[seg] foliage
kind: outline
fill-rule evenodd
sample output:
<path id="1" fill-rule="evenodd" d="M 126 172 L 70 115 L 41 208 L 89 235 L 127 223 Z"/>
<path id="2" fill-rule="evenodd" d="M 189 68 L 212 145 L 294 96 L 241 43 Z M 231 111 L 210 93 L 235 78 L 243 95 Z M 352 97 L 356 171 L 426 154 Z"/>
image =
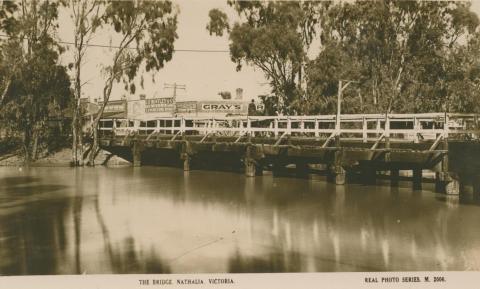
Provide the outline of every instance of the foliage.
<path id="1" fill-rule="evenodd" d="M 308 73 L 309 101 L 314 104 L 313 111 L 332 112 L 332 105 L 337 93 L 338 80 L 342 79 L 359 81 L 359 85 L 354 85 L 345 92 L 345 99 L 351 103 L 345 106 L 349 112 L 415 112 L 452 110 L 459 111 L 468 111 L 473 109 L 473 95 L 467 92 L 478 91 L 478 76 L 475 71 L 478 66 L 477 53 L 473 47 L 478 40 L 477 28 L 479 23 L 478 17 L 468 9 L 470 4 L 462 2 L 364 1 L 351 3 L 340 3 L 330 6 L 322 20 L 322 30 L 321 39 L 323 48 L 318 57 L 309 63 Z"/>
<path id="2" fill-rule="evenodd" d="M 51 120 L 61 118 L 64 110 L 68 105 L 70 100 L 69 78 L 65 68 L 58 64 L 59 55 L 63 50 L 52 36 L 58 26 L 57 22 L 59 2 L 43 2 L 33 1 L 29 2 L 23 1 L 13 8 L 1 11 L 0 15 L 13 14 L 7 25 L 3 26 L 9 38 L 1 43 L 2 58 L 0 64 L 3 83 L 3 96 L 0 114 L 3 130 L 22 136 L 24 156 L 27 164 L 31 158 L 35 159 L 41 140 L 49 140 L 51 129 Z"/>
<path id="3" fill-rule="evenodd" d="M 174 42 L 177 37 L 177 11 L 170 1 L 108 1 L 102 20 L 104 26 L 111 27 L 121 39 L 114 54 L 111 65 L 105 67 L 106 80 L 103 92 L 103 103 L 95 118 L 93 125 L 96 129 L 110 96 L 115 81 L 122 81 L 126 90 L 135 93 L 136 88 L 133 82 L 143 64 L 145 72 L 160 70 L 166 62 L 172 59 L 174 48 Z M 90 156 L 90 163 L 94 164 L 94 156 L 98 146 L 98 133 L 95 128 L 93 147 Z"/>
<path id="4" fill-rule="evenodd" d="M 73 113 L 72 126 L 72 164 L 77 165 L 83 164 L 83 157 L 83 146 L 82 119 L 80 99 L 82 94 L 82 66 L 85 54 L 87 52 L 88 44 L 101 24 L 101 12 L 100 10 L 103 6 L 104 2 L 95 0 L 71 0 L 69 3 L 71 9 L 74 26 L 74 61 L 71 66 L 74 72 L 74 78 L 73 85 L 74 97 L 72 100 Z"/>
<path id="5" fill-rule="evenodd" d="M 239 70 L 245 64 L 260 68 L 271 83 L 272 95 L 263 97 L 270 110 L 292 114 L 299 113 L 335 113 L 339 80 L 358 82 L 344 91 L 344 112 L 357 113 L 380 112 L 415 112 L 448 110 L 457 111 L 472 111 L 479 109 L 478 94 L 478 35 L 479 18 L 470 9 L 470 2 L 394 1 L 346 1 L 334 2 L 232 1 L 228 2 L 239 17 L 234 24 L 229 23 L 225 13 L 217 9 L 210 10 L 207 31 L 221 37 L 225 32 L 229 34 L 231 58 Z M 313 59 L 311 51 L 320 51 Z"/>
<path id="6" fill-rule="evenodd" d="M 225 13 L 217 9 L 211 10 L 209 14 L 210 19 L 207 28 L 211 34 L 222 36 L 224 31 L 229 32 L 231 60 L 237 64 L 237 70 L 241 69 L 243 64 L 252 65 L 262 70 L 271 84 L 273 94 L 277 95 L 278 102 L 276 106 L 276 110 L 292 113 L 296 110 L 291 105 L 297 99 L 305 96 L 304 80 L 304 66 L 308 49 L 314 38 L 318 21 L 319 10 L 323 7 L 323 3 L 312 1 L 293 1 L 289 2 L 279 1 L 266 2 L 262 1 L 228 1 L 229 5 L 233 8 L 238 15 L 240 20 L 234 23 L 231 29 Z"/>

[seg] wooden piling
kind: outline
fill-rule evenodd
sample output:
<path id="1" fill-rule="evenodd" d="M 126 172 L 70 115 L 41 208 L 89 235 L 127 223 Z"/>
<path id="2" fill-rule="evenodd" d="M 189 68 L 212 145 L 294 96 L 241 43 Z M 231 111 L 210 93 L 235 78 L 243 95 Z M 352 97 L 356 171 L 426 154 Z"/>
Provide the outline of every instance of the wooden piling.
<path id="1" fill-rule="evenodd" d="M 143 145 L 138 141 L 133 141 L 132 153 L 133 159 L 133 166 L 136 167 L 140 167 L 141 165 L 141 158 L 143 149 Z"/>
<path id="2" fill-rule="evenodd" d="M 399 170 L 398 168 L 394 168 L 390 170 L 390 183 L 391 187 L 397 187 L 399 184 Z"/>
<path id="3" fill-rule="evenodd" d="M 180 159 L 183 160 L 183 170 L 186 171 L 190 171 L 191 167 L 191 157 L 189 154 L 189 142 L 188 142 L 184 140 L 184 141 L 181 148 Z"/>
<path id="4" fill-rule="evenodd" d="M 480 174 L 476 175 L 474 175 L 472 184 L 473 188 L 473 197 L 474 201 L 478 203 L 480 200 Z"/>
<path id="5" fill-rule="evenodd" d="M 309 169 L 308 164 L 306 161 L 297 161 L 296 164 L 296 176 L 302 178 L 308 178 Z"/>
<path id="6" fill-rule="evenodd" d="M 245 175 L 248 177 L 255 177 L 256 175 L 256 163 L 254 159 L 252 157 L 252 146 L 248 146 L 247 145 L 244 159 L 245 171 Z"/>
<path id="7" fill-rule="evenodd" d="M 422 190 L 422 169 L 420 168 L 414 168 L 413 170 L 412 187 L 413 190 Z"/>
<path id="8" fill-rule="evenodd" d="M 435 173 L 435 192 L 440 193 L 445 193 L 445 185 L 443 182 L 443 172 L 440 171 Z"/>
<path id="9" fill-rule="evenodd" d="M 330 181 L 335 183 L 337 185 L 344 185 L 346 180 L 346 172 L 342 165 L 342 163 L 343 151 L 339 148 L 337 146 L 337 150 L 334 153 L 334 158 L 333 163 L 330 167 Z M 336 143 L 338 143 L 338 141 L 336 138 Z"/>
<path id="10" fill-rule="evenodd" d="M 451 181 L 448 181 L 445 187 L 445 193 L 448 195 L 459 195 L 460 193 L 460 185 L 459 181 L 451 176 L 449 176 L 450 180 Z"/>
<path id="11" fill-rule="evenodd" d="M 445 154 L 441 162 L 441 172 L 436 174 L 436 183 L 435 187 L 437 192 L 444 193 L 451 195 L 458 195 L 460 192 L 460 185 L 458 180 L 449 170 L 449 165 L 448 154 Z M 442 145 L 443 149 L 444 150 L 448 151 L 448 138 L 444 137 Z"/>
<path id="12" fill-rule="evenodd" d="M 343 167 L 339 166 L 336 166 L 335 171 L 335 184 L 338 185 L 344 185 L 346 181 L 346 173 Z"/>
<path id="13" fill-rule="evenodd" d="M 190 162 L 191 160 L 189 156 L 187 155 L 183 160 L 183 170 L 186 171 L 190 171 Z"/>
<path id="14" fill-rule="evenodd" d="M 376 183 L 376 168 L 368 164 L 361 164 L 360 168 L 361 180 L 362 184 L 367 185 L 375 185 Z"/>

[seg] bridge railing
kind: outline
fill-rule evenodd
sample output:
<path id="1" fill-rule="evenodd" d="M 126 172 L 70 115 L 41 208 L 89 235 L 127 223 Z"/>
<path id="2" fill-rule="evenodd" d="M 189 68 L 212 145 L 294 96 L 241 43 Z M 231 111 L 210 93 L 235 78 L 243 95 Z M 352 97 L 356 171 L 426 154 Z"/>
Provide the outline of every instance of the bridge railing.
<path id="1" fill-rule="evenodd" d="M 124 119 L 102 119 L 98 128 L 102 135 L 109 135 L 126 136 L 136 134 L 151 137 L 158 134 L 175 135 L 181 134 L 196 135 L 203 135 L 214 134 L 220 136 L 234 136 L 239 137 L 244 135 L 280 138 L 285 136 L 304 137 L 330 137 L 338 135 L 343 138 L 356 139 L 366 142 L 376 140 L 380 137 L 388 137 L 392 139 L 410 140 L 417 142 L 423 139 L 436 139 L 440 137 L 479 139 L 480 135 L 479 114 L 462 114 L 424 113 L 422 114 L 371 114 L 359 115 L 355 114 L 342 115 L 338 121 L 334 115 L 300 116 L 249 116 L 227 117 L 167 117 L 148 120 Z"/>

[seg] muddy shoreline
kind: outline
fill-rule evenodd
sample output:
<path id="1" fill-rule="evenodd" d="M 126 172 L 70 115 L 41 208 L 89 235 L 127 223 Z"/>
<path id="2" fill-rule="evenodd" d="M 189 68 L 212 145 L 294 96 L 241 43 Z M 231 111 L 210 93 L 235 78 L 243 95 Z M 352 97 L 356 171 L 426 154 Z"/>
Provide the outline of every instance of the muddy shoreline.
<path id="1" fill-rule="evenodd" d="M 33 167 L 71 167 L 71 156 L 72 152 L 70 148 L 66 148 L 60 150 L 57 152 L 41 157 L 35 161 L 30 162 L 28 166 Z M 25 163 L 22 155 L 20 154 L 11 153 L 0 156 L 0 167 L 23 167 L 27 166 Z M 102 150 L 98 155 L 95 162 L 96 165 L 121 166 L 127 166 L 131 165 L 128 161 L 116 156 L 110 158 L 106 164 L 105 161 L 110 153 Z"/>

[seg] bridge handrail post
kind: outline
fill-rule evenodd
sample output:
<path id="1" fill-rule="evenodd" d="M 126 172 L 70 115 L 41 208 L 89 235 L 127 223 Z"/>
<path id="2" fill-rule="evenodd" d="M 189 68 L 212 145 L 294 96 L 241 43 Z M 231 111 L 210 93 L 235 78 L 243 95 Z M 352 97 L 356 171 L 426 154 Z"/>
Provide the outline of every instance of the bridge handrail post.
<path id="1" fill-rule="evenodd" d="M 249 116 L 247 116 L 247 134 L 251 136 L 252 135 L 251 128 L 251 120 Z"/>
<path id="2" fill-rule="evenodd" d="M 340 114 L 337 113 L 336 117 L 335 115 L 335 130 L 337 135 L 340 135 L 340 131 L 341 125 L 340 123 L 341 119 Z"/>
<path id="3" fill-rule="evenodd" d="M 384 127 L 385 135 L 386 137 L 390 137 L 390 117 L 387 113 L 385 121 L 385 129 Z"/>
<path id="4" fill-rule="evenodd" d="M 278 131 L 279 129 L 279 123 L 278 118 L 277 116 L 274 120 L 274 137 L 277 138 L 279 133 Z"/>
<path id="5" fill-rule="evenodd" d="M 366 143 L 368 138 L 367 132 L 368 126 L 367 121 L 365 116 L 363 116 L 362 119 L 362 139 L 364 143 Z"/>
<path id="6" fill-rule="evenodd" d="M 479 133 L 480 127 L 479 121 L 478 114 L 475 114 L 473 119 L 474 123 L 473 126 L 474 130 L 473 137 L 478 139 L 480 137 Z"/>
<path id="7" fill-rule="evenodd" d="M 377 138 L 381 132 L 381 122 L 379 118 L 377 118 L 376 121 L 376 126 Z"/>
<path id="8" fill-rule="evenodd" d="M 185 130 L 186 125 L 185 124 L 185 120 L 184 116 L 181 117 L 180 126 L 180 130 L 182 134 L 184 134 L 186 129 Z"/>
<path id="9" fill-rule="evenodd" d="M 242 135 L 243 133 L 243 120 L 241 119 L 238 120 L 238 124 L 239 134 Z"/>
<path id="10" fill-rule="evenodd" d="M 419 137 L 420 123 L 419 119 L 415 116 L 414 115 L 413 121 L 414 137 L 414 142 L 417 143 L 419 142 Z"/>
<path id="11" fill-rule="evenodd" d="M 314 128 L 315 132 L 315 137 L 319 137 L 319 130 L 318 132 L 319 128 L 319 123 L 317 118 L 315 118 Z"/>
<path id="12" fill-rule="evenodd" d="M 444 121 L 444 139 L 448 139 L 449 133 L 449 116 L 446 112 L 445 114 Z"/>
<path id="13" fill-rule="evenodd" d="M 291 135 L 291 121 L 290 116 L 287 116 L 287 134 L 290 135 Z"/>
<path id="14" fill-rule="evenodd" d="M 117 128 L 116 124 L 116 120 L 114 119 L 111 121 L 113 122 L 112 125 L 112 135 L 113 137 L 116 133 L 116 128 Z"/>
<path id="15" fill-rule="evenodd" d="M 140 124 L 140 121 L 138 120 L 134 120 L 134 132 L 138 132 Z"/>

